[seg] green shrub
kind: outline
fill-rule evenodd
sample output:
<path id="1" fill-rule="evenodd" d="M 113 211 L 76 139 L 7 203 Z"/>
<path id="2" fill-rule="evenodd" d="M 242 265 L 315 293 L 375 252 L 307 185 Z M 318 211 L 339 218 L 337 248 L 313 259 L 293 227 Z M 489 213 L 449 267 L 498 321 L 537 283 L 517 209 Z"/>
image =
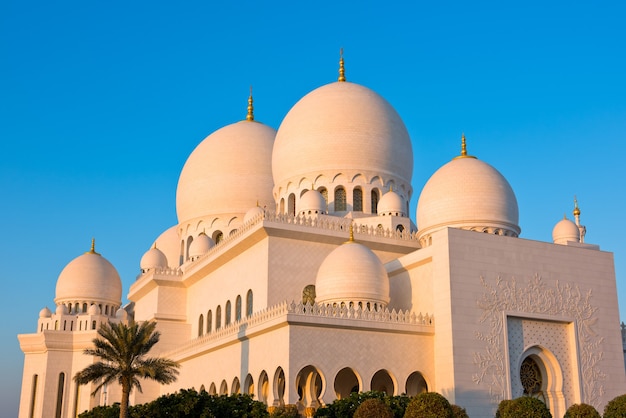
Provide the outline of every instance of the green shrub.
<path id="1" fill-rule="evenodd" d="M 270 418 L 298 418 L 299 416 L 298 410 L 296 406 L 297 405 L 290 404 L 286 405 L 274 407 L 269 415 Z"/>
<path id="2" fill-rule="evenodd" d="M 454 418 L 452 407 L 446 398 L 439 394 L 434 392 L 426 392 L 416 396 L 411 400 L 406 409 L 404 418 Z"/>
<path id="3" fill-rule="evenodd" d="M 395 396 L 387 396 L 384 392 L 370 391 L 368 392 L 353 392 L 347 398 L 335 400 L 334 402 L 318 409 L 315 413 L 315 418 L 352 418 L 358 407 L 365 401 L 369 399 L 378 399 L 385 403 L 391 409 L 394 418 L 404 418 L 405 410 L 411 398 L 405 395 Z"/>
<path id="4" fill-rule="evenodd" d="M 512 400 L 505 400 L 500 402 L 496 415 L 496 418 L 552 418 L 552 415 L 546 405 L 540 400 L 536 398 L 525 396 Z"/>
<path id="5" fill-rule="evenodd" d="M 617 397 L 611 400 L 606 406 L 604 410 L 603 418 L 621 418 L 626 417 L 626 394 Z"/>
<path id="6" fill-rule="evenodd" d="M 601 418 L 600 414 L 597 411 L 593 406 L 583 403 L 579 404 L 574 404 L 569 407 L 565 413 L 564 418 Z"/>
<path id="7" fill-rule="evenodd" d="M 95 406 L 92 410 L 83 412 L 84 413 L 79 414 L 79 418 L 119 418 L 120 410 L 119 403 L 116 403 L 111 406 Z"/>
<path id="8" fill-rule="evenodd" d="M 465 409 L 457 405 L 451 403 L 451 407 L 453 412 L 453 417 L 456 418 L 469 418 L 469 417 Z"/>
<path id="9" fill-rule="evenodd" d="M 371 398 L 373 399 L 368 399 L 359 405 L 354 414 L 352 418 L 394 418 L 393 412 L 390 407 L 381 400 L 376 398 Z"/>

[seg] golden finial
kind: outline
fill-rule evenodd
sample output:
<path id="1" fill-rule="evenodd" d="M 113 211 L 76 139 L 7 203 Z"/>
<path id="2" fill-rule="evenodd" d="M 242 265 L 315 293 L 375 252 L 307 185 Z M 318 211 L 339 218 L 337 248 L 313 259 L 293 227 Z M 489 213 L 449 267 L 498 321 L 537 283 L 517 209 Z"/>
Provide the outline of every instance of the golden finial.
<path id="1" fill-rule="evenodd" d="M 250 86 L 250 95 L 248 99 L 248 103 L 246 120 L 249 121 L 254 121 L 254 115 L 253 110 L 254 112 L 253 101 L 252 90 L 252 86 Z"/>
<path id="2" fill-rule="evenodd" d="M 153 244 L 153 249 L 157 249 L 156 240 Z"/>
<path id="3" fill-rule="evenodd" d="M 340 49 L 339 74 L 338 81 L 341 82 L 345 82 L 346 80 L 345 75 L 345 71 L 343 53 L 343 48 Z"/>
<path id="4" fill-rule="evenodd" d="M 347 242 L 354 242 L 354 235 L 353 224 L 351 221 L 349 228 L 349 241 Z"/>
<path id="5" fill-rule="evenodd" d="M 388 191 L 393 192 L 393 186 L 391 183 L 390 188 L 390 190 Z"/>
<path id="6" fill-rule="evenodd" d="M 476 158 L 476 157 L 468 155 L 467 152 L 466 139 L 464 133 L 462 134 L 461 153 L 459 156 L 455 157 L 455 159 L 464 158 Z"/>
<path id="7" fill-rule="evenodd" d="M 86 253 L 88 253 L 97 255 L 101 255 L 95 251 L 95 238 L 92 238 L 90 251 Z"/>
<path id="8" fill-rule="evenodd" d="M 576 196 L 574 196 L 574 204 L 575 206 L 573 212 L 574 216 L 579 216 L 581 212 L 578 206 L 578 204 Z"/>
<path id="9" fill-rule="evenodd" d="M 259 207 L 259 203 L 258 198 L 256 202 L 256 207 Z"/>

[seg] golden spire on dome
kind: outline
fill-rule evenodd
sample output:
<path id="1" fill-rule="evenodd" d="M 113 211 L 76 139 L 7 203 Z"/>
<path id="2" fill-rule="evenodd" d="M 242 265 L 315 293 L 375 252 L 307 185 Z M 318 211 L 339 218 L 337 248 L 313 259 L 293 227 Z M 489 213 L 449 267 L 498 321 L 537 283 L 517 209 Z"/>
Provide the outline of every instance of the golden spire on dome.
<path id="1" fill-rule="evenodd" d="M 254 121 L 254 112 L 252 90 L 252 86 L 250 86 L 250 95 L 248 99 L 248 103 L 246 120 L 249 121 Z"/>
<path id="2" fill-rule="evenodd" d="M 95 238 L 92 238 L 90 251 L 86 253 L 90 254 L 101 255 L 95 251 Z"/>
<path id="3" fill-rule="evenodd" d="M 467 150 L 465 134 L 463 132 L 462 136 L 461 149 L 461 154 L 453 159 L 466 158 L 475 158 L 473 159 L 477 158 L 473 156 L 467 154 Z"/>
<path id="4" fill-rule="evenodd" d="M 343 53 L 343 48 L 341 48 L 340 51 L 339 71 L 339 73 L 338 82 L 345 82 L 346 80 L 345 75 L 345 71 Z"/>
<path id="5" fill-rule="evenodd" d="M 353 243 L 355 242 L 354 237 L 353 221 L 352 223 L 351 221 L 349 228 L 349 239 L 347 243 Z"/>
<path id="6" fill-rule="evenodd" d="M 574 208 L 573 212 L 574 216 L 579 216 L 581 212 L 578 206 L 578 204 L 576 196 L 574 196 Z"/>

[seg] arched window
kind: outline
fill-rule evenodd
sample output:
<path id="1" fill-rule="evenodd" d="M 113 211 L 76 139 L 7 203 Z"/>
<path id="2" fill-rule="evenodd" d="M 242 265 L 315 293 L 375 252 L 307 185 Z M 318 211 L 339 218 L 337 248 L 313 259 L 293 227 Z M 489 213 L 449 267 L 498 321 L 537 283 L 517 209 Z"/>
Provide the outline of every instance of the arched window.
<path id="1" fill-rule="evenodd" d="M 373 189 L 371 192 L 371 213 L 373 214 L 377 214 L 377 208 L 379 200 L 379 194 L 377 189 Z"/>
<path id="2" fill-rule="evenodd" d="M 65 373 L 61 372 L 59 375 L 57 395 L 56 411 L 55 416 L 57 418 L 61 418 L 62 415 L 64 391 L 65 379 Z"/>
<path id="3" fill-rule="evenodd" d="M 543 383 L 543 377 L 539 366 L 533 358 L 529 356 L 523 360 L 520 369 L 520 378 L 524 392 L 524 395 L 529 396 L 537 397 L 541 399 L 545 402 L 542 389 Z"/>
<path id="4" fill-rule="evenodd" d="M 36 373 L 33 377 L 32 381 L 31 398 L 29 417 L 34 418 L 34 414 L 36 402 L 37 388 L 38 380 L 38 376 Z"/>
<path id="5" fill-rule="evenodd" d="M 347 210 L 346 205 L 346 192 L 344 188 L 343 187 L 339 187 L 335 189 L 334 196 L 334 208 L 335 212 L 340 211 L 345 211 Z"/>
<path id="6" fill-rule="evenodd" d="M 87 312 L 87 303 L 83 303 L 82 308 L 82 312 L 85 313 Z"/>
<path id="7" fill-rule="evenodd" d="M 180 250 L 179 261 L 179 266 L 183 264 L 184 260 L 184 240 L 181 240 Z"/>
<path id="8" fill-rule="evenodd" d="M 206 330 L 207 334 L 211 332 L 212 332 L 212 312 L 210 309 L 207 313 L 207 319 Z"/>
<path id="9" fill-rule="evenodd" d="M 328 205 L 328 191 L 326 188 L 322 187 L 321 186 L 318 190 L 318 191 L 322 196 L 326 202 L 326 205 Z"/>
<path id="10" fill-rule="evenodd" d="M 185 256 L 185 260 L 188 260 L 189 258 L 189 250 L 193 241 L 193 237 L 191 236 L 189 236 L 187 240 Z"/>
<path id="11" fill-rule="evenodd" d="M 363 195 L 362 190 L 358 187 L 353 190 L 353 211 L 357 211 L 362 212 L 363 210 Z"/>
<path id="12" fill-rule="evenodd" d="M 203 335 L 204 327 L 204 319 L 202 314 L 200 314 L 198 322 L 198 337 L 202 336 Z"/>
<path id="13" fill-rule="evenodd" d="M 229 325 L 231 322 L 231 302 L 229 301 L 227 301 L 225 308 L 225 325 Z"/>
<path id="14" fill-rule="evenodd" d="M 240 295 L 238 295 L 236 299 L 235 318 L 236 321 L 240 321 L 241 320 L 242 310 L 242 300 Z"/>
<path id="15" fill-rule="evenodd" d="M 218 306 L 216 310 L 216 327 L 215 325 L 216 330 L 219 330 L 221 327 L 221 306 Z"/>
<path id="16" fill-rule="evenodd" d="M 213 233 L 213 241 L 217 244 L 223 240 L 223 233 L 220 231 L 218 230 Z"/>
<path id="17" fill-rule="evenodd" d="M 292 216 L 295 216 L 295 196 L 293 193 L 289 195 L 288 200 L 288 214 Z"/>
<path id="18" fill-rule="evenodd" d="M 251 289 L 247 292 L 246 299 L 246 316 L 251 316 L 253 312 L 253 294 Z"/>
<path id="19" fill-rule="evenodd" d="M 90 329 L 95 330 L 96 328 L 96 326 L 97 324 L 95 320 L 93 321 L 92 322 L 92 328 Z"/>
<path id="20" fill-rule="evenodd" d="M 280 201 L 279 213 L 284 214 L 285 206 L 285 202 L 283 197 Z"/>

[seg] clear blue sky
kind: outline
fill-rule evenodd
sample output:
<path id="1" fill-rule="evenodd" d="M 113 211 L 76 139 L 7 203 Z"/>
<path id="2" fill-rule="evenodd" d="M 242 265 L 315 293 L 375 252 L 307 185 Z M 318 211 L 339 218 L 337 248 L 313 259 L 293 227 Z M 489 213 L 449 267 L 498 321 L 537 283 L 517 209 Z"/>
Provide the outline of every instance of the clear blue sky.
<path id="1" fill-rule="evenodd" d="M 420 192 L 429 176 L 458 152 L 461 133 L 466 132 L 469 152 L 492 164 L 507 177 L 518 197 L 523 238 L 550 241 L 552 226 L 566 214 L 571 217 L 573 195 L 577 194 L 589 242 L 614 253 L 622 318 L 626 319 L 625 181 L 626 89 L 625 78 L 626 6 L 625 2 L 480 2 L 303 2 L 221 1 L 149 2 L 39 1 L 6 0 L 0 3 L 0 217 L 2 224 L 0 283 L 5 287 L 0 334 L 0 416 L 16 416 L 23 360 L 15 334 L 35 332 L 39 309 L 53 306 L 57 276 L 69 261 L 88 250 L 93 236 L 98 250 L 118 268 L 126 294 L 138 271 L 139 259 L 161 232 L 176 223 L 175 193 L 178 176 L 187 156 L 208 133 L 245 117 L 249 85 L 254 85 L 256 119 L 276 128 L 297 99 L 317 87 L 336 80 L 339 47 L 344 47 L 348 80 L 368 86 L 383 95 L 403 117 L 413 141 L 415 161 L 411 218 Z"/>

